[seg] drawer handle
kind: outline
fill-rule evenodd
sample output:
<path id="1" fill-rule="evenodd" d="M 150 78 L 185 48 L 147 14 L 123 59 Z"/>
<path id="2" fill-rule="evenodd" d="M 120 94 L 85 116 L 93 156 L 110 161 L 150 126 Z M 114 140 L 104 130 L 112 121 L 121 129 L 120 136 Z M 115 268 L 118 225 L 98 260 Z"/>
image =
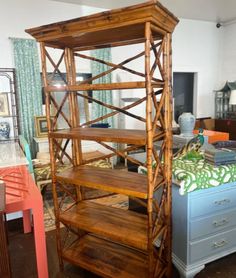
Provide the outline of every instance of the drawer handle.
<path id="1" fill-rule="evenodd" d="M 226 245 L 227 244 L 229 243 L 227 241 L 223 239 L 223 240 L 216 242 L 213 243 L 213 247 L 216 248 L 220 248 Z"/>
<path id="2" fill-rule="evenodd" d="M 217 205 L 223 205 L 231 202 L 231 200 L 229 199 L 222 199 L 224 200 L 215 201 L 214 203 Z"/>
<path id="3" fill-rule="evenodd" d="M 216 227 L 222 226 L 227 224 L 230 222 L 226 219 L 224 219 L 217 221 L 213 221 L 213 225 Z"/>

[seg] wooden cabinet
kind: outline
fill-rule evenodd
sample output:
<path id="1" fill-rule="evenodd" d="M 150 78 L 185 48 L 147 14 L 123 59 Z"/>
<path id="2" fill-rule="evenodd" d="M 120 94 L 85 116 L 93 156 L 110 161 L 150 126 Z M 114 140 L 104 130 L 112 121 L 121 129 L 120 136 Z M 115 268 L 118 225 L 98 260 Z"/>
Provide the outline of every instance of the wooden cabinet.
<path id="1" fill-rule="evenodd" d="M 231 183 L 207 189 L 195 191 L 183 196 L 179 196 L 178 186 L 173 186 L 173 262 L 178 269 L 182 277 L 192 278 L 205 267 L 205 264 L 218 259 L 231 253 L 236 251 L 236 244 L 235 240 L 236 234 L 236 188 L 235 183 Z"/>
<path id="2" fill-rule="evenodd" d="M 171 34 L 178 20 L 157 1 L 151 1 L 126 8 L 108 11 L 89 16 L 26 30 L 40 42 L 43 69 L 44 89 L 46 93 L 46 108 L 49 131 L 49 147 L 51 156 L 54 204 L 56 217 L 57 237 L 57 246 L 60 265 L 62 270 L 64 260 L 78 265 L 103 277 L 129 278 L 140 277 L 171 277 L 171 144 L 172 138 L 171 129 Z M 94 141 L 111 152 L 98 159 L 102 159 L 114 156 L 120 156 L 135 164 L 147 166 L 147 176 L 116 169 L 96 168 L 88 164 L 99 158 L 86 159 L 83 153 L 82 144 L 83 140 Z M 136 200 L 147 209 L 147 215 L 98 204 L 94 200 L 86 199 L 83 193 L 85 187 L 102 190 L 110 194 L 125 194 Z M 133 56 L 117 64 L 90 56 L 82 51 L 110 47 L 121 47 L 140 43 L 142 50 L 135 53 L 135 47 L 130 52 Z M 129 95 L 133 89 L 137 92 L 137 99 L 130 105 L 119 107 L 88 96 L 85 91 L 96 90 L 103 94 L 105 90 L 116 90 L 117 94 L 123 89 Z M 145 124 L 145 130 L 132 129 L 90 128 L 90 124 L 99 122 L 118 113 L 134 118 Z M 108 70 L 81 82 L 76 82 L 76 74 L 79 70 L 77 58 L 91 60 L 110 66 Z M 84 123 L 80 122 L 79 100 L 87 99 L 113 110 L 102 116 Z M 66 67 L 66 83 L 60 87 L 51 85 L 46 73 L 47 64 L 51 63 L 59 74 L 62 60 Z M 124 71 L 135 76 L 135 81 L 124 80 L 120 82 L 107 84 L 91 82 L 118 69 Z M 130 151 L 143 148 L 147 149 L 145 163 L 126 155 Z M 141 103 L 146 103 L 145 118 L 129 110 Z M 63 163 L 65 158 L 71 165 L 70 169 L 57 173 L 58 162 Z M 59 61 L 54 61 L 47 50 L 52 47 L 61 53 Z M 131 68 L 126 64 L 139 58 L 144 62 L 142 68 Z M 68 126 L 66 130 L 57 130 L 58 116 L 63 117 Z M 152 142 L 162 140 L 162 153 L 158 153 Z M 54 95 L 65 92 L 59 103 Z M 159 199 L 152 196 L 158 188 L 161 193 Z M 65 104 L 69 109 L 69 116 L 62 111 Z M 117 147 L 117 143 L 127 145 L 122 151 Z M 62 222 L 66 228 L 66 232 L 62 233 L 60 227 Z M 71 145 L 72 154 L 67 151 L 67 145 Z M 58 197 L 57 190 L 63 191 L 62 197 Z M 158 241 L 158 246 L 154 243 Z"/>
<path id="3" fill-rule="evenodd" d="M 232 140 L 236 140 L 236 119 L 215 119 L 215 130 L 229 133 L 229 139 Z"/>

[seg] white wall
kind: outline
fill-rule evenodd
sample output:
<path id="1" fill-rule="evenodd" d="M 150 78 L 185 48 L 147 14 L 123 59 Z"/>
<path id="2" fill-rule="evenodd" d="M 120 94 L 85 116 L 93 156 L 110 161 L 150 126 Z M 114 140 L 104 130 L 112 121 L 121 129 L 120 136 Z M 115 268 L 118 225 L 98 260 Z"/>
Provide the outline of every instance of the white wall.
<path id="1" fill-rule="evenodd" d="M 221 64 L 220 69 L 221 67 L 219 82 L 218 90 L 219 89 L 224 85 L 227 80 L 232 82 L 236 80 L 236 35 L 235 37 L 236 31 L 236 23 L 228 25 L 226 25 L 221 27 L 222 31 L 221 50 L 222 55 L 221 56 Z"/>
<path id="2" fill-rule="evenodd" d="M 173 56 L 173 72 L 194 72 L 196 78 L 194 102 L 194 113 L 196 117 L 214 117 L 214 91 L 218 83 L 219 77 L 220 45 L 222 29 L 217 29 L 215 23 L 192 20 L 181 19 L 173 34 L 172 48 Z M 141 45 L 135 46 L 128 46 L 121 48 L 114 48 L 112 51 L 113 61 L 117 63 L 130 56 L 133 56 L 143 49 Z M 138 79 L 128 73 L 122 74 L 119 72 L 113 76 L 116 81 L 118 77 L 129 81 L 133 81 Z M 139 71 L 143 71 L 143 58 L 136 62 L 133 62 L 128 65 Z M 138 97 L 139 93 L 136 89 L 130 92 L 122 90 L 122 97 Z M 145 106 L 140 107 L 141 112 L 144 112 Z M 131 119 L 135 124 L 136 121 Z"/>
<path id="3" fill-rule="evenodd" d="M 195 95 L 194 111 L 197 118 L 210 116 L 214 117 L 214 94 L 213 90 L 215 90 L 219 79 L 220 49 L 220 45 L 222 29 L 217 29 L 215 23 L 200 21 L 181 19 L 173 34 L 173 72 L 194 72 L 197 79 Z"/>
<path id="4" fill-rule="evenodd" d="M 68 4 L 46 0 L 10 0 L 6 1 L 1 1 L 0 12 L 0 21 L 1 25 L 0 32 L 0 68 L 14 67 L 11 45 L 8 37 L 29 38 L 33 38 L 23 30 L 30 28 L 59 21 L 78 17 L 101 11 L 101 9 L 82 6 L 72 4 Z"/>
<path id="5" fill-rule="evenodd" d="M 78 17 L 100 11 L 100 9 L 96 9 L 84 6 L 80 6 L 71 4 L 60 3 L 47 0 L 9 0 L 7 1 L 1 1 L 0 8 L 0 26 L 1 24 L 0 33 L 0 68 L 10 68 L 14 67 L 11 44 L 9 38 L 9 37 L 28 38 L 32 38 L 28 34 L 24 32 L 25 29 L 34 27 L 59 21 L 73 18 Z M 21 216 L 21 213 L 13 213 L 7 216 L 8 220 L 17 218 Z M 83 71 L 89 70 L 89 63 L 85 63 L 81 66 Z"/>
<path id="6" fill-rule="evenodd" d="M 181 19 L 173 35 L 173 71 L 192 72 L 196 72 L 197 80 L 195 110 L 195 115 L 199 117 L 214 116 L 214 95 L 213 90 L 216 89 L 219 83 L 219 56 L 220 38 L 223 28 L 217 29 L 214 23 Z M 9 0 L 1 2 L 0 17 L 1 26 L 0 31 L 0 67 L 13 67 L 12 51 L 9 37 L 15 37 L 30 38 L 30 36 L 24 32 L 25 29 L 51 23 L 57 21 L 69 19 L 101 11 L 100 9 L 45 0 Z M 121 51 L 116 47 L 112 53 L 114 62 L 120 61 L 124 53 L 127 57 L 134 52 L 133 45 L 129 48 L 125 48 Z M 222 79 L 230 79 L 231 76 L 224 77 L 223 75 L 229 75 L 228 71 L 232 71 L 236 67 L 230 59 L 231 54 L 227 54 L 224 60 Z M 224 28 L 226 43 L 224 45 L 226 53 L 230 46 L 228 42 L 233 39 L 231 35 L 235 29 L 231 31 L 230 27 Z M 80 64 L 80 71 L 85 71 L 89 70 L 89 62 L 84 62 Z M 135 67 L 140 70 L 139 61 Z M 227 71 L 228 63 L 231 67 Z M 236 40 L 234 37 L 234 42 L 236 45 Z M 131 97 L 136 94 L 131 93 Z M 236 50 L 233 54 L 236 56 Z M 130 77 L 131 81 L 134 78 Z"/>

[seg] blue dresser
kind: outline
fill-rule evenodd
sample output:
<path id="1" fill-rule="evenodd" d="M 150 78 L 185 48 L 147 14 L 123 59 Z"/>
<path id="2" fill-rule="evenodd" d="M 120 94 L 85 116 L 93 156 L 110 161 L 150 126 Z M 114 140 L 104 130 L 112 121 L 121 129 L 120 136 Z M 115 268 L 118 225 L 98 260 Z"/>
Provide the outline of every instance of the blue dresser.
<path id="1" fill-rule="evenodd" d="M 173 184 L 173 212 L 173 263 L 179 271 L 181 276 L 189 278 L 193 277 L 205 267 L 205 264 L 220 258 L 236 251 L 236 183 L 229 183 L 213 188 L 195 191 L 183 196 L 179 195 L 179 187 Z"/>

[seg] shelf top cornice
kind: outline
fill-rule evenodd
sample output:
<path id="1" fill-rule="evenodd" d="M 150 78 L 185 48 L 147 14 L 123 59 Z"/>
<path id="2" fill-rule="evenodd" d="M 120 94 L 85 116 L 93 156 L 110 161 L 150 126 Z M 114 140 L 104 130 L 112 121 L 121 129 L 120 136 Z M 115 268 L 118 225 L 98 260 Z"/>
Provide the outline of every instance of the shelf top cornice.
<path id="1" fill-rule="evenodd" d="M 38 42 L 44 42 L 48 46 L 59 48 L 69 47 L 78 50 L 89 49 L 136 43 L 144 41 L 144 27 L 146 22 L 150 22 L 155 28 L 153 31 L 153 35 L 156 39 L 161 37 L 167 32 L 172 33 L 179 20 L 157 1 L 153 0 L 140 4 L 123 8 L 102 12 L 91 15 L 60 22 L 50 24 L 25 30 L 26 32 L 33 36 Z M 109 37 L 107 35 L 110 30 Z"/>

